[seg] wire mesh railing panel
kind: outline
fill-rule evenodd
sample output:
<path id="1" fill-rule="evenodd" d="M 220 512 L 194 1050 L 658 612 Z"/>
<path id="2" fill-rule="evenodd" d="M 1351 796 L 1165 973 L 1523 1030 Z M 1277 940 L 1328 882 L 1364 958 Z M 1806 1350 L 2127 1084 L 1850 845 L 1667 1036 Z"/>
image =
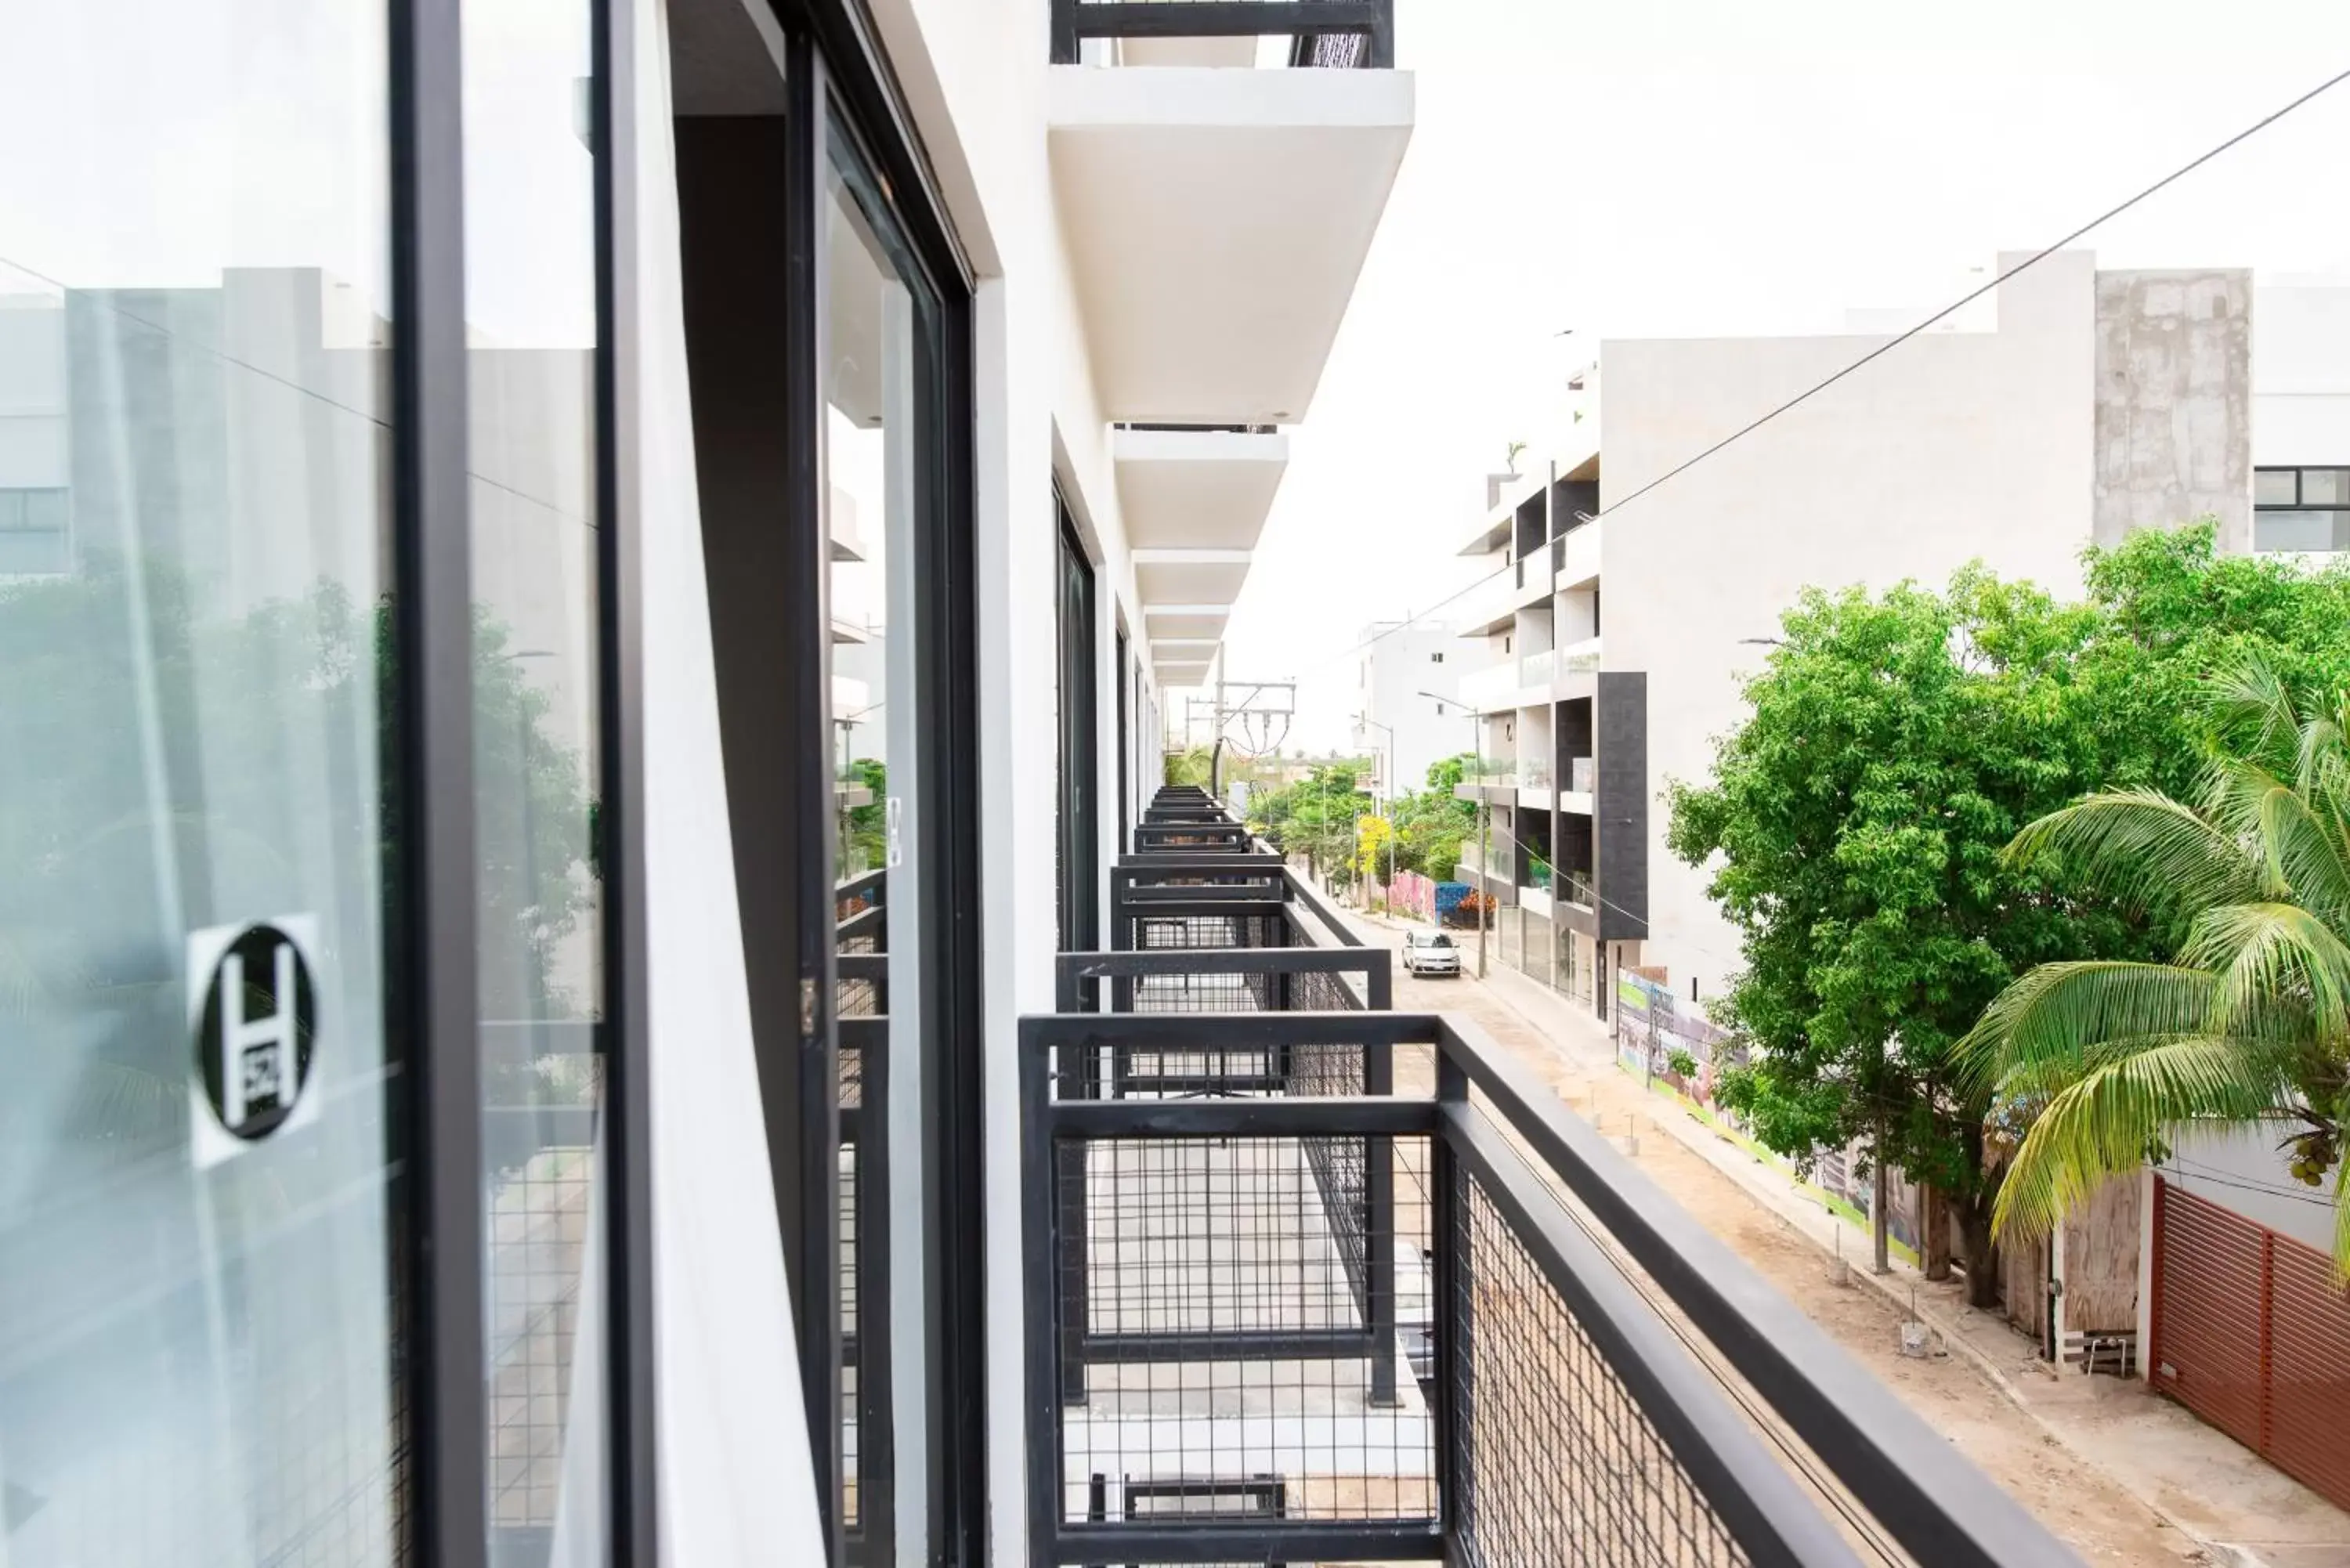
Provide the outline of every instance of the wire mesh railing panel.
<path id="1" fill-rule="evenodd" d="M 1238 971 L 1211 973 L 1147 974 L 1133 978 L 1130 1011 L 1139 1013 L 1218 1013 L 1266 1011 L 1273 1007 L 1279 992 L 1273 975 L 1266 972 Z"/>
<path id="2" fill-rule="evenodd" d="M 1255 945 L 1247 940 L 1256 923 L 1249 917 L 1229 915 L 1145 916 L 1137 917 L 1136 946 L 1140 950 L 1228 949 Z"/>
<path id="3" fill-rule="evenodd" d="M 1385 1141 L 1352 1137 L 1303 1139 L 1303 1147 L 1359 1310 L 1368 1313 L 1373 1269 L 1372 1239 L 1379 1224 L 1368 1179 L 1373 1144 Z M 1363 1095 L 1367 1089 L 1368 1051 L 1361 1044 L 1339 1043 L 1295 1045 L 1289 1052 L 1287 1091 L 1296 1096 Z M 1289 976 L 1293 1009 L 1305 1011 L 1358 1011 L 1364 1002 L 1339 974 L 1325 971 Z"/>
<path id="4" fill-rule="evenodd" d="M 1516 1235 L 1481 1182 L 1465 1169 L 1455 1176 L 1453 1328 L 1453 1522 L 1461 1562 L 1472 1568 L 1518 1568 L 1535 1563 L 1570 1568 L 1726 1568 L 1750 1561 Z"/>
<path id="5" fill-rule="evenodd" d="M 489 1208 L 489 1312 L 491 1523 L 504 1532 L 547 1530 L 554 1526 L 562 1489 L 566 1427 L 579 1314 L 583 1260 L 590 1218 L 590 1191 L 595 1177 L 592 1147 L 542 1147 L 503 1172 L 493 1187 Z"/>
<path id="6" fill-rule="evenodd" d="M 1092 1478 L 1160 1499 L 1224 1494 L 1238 1480 L 1280 1483 L 1286 1518 L 1356 1523 L 1425 1521 L 1436 1511 L 1434 1431 L 1428 1403 L 1412 1377 L 1395 1376 L 1402 1355 L 1391 1324 L 1371 1333 L 1301 1138 L 1159 1137 L 1061 1139 L 1053 1164 L 1060 1239 L 1055 1262 L 1061 1354 L 1062 1519 L 1073 1524 L 1101 1517 Z M 1375 1251 L 1391 1262 L 1382 1293 L 1426 1316 L 1427 1138 L 1377 1139 L 1393 1149 L 1396 1193 Z"/>
<path id="7" fill-rule="evenodd" d="M 1219 912 L 1151 913 L 1148 903 L 1130 907 L 1133 919 L 1132 946 L 1135 950 L 1158 951 L 1277 948 L 1289 945 L 1287 927 L 1279 913 Z M 1266 1005 L 1279 1004 L 1269 998 Z"/>

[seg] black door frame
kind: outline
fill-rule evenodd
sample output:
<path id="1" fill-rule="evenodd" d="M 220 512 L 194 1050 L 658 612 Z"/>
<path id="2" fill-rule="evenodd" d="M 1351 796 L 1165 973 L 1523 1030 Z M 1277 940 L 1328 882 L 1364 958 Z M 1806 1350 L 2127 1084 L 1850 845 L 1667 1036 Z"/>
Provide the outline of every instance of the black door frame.
<path id="1" fill-rule="evenodd" d="M 1056 737 L 1058 784 L 1056 821 L 1059 868 L 1057 926 L 1059 951 L 1092 951 L 1100 948 L 1098 649 L 1098 580 L 1065 498 L 1055 484 L 1056 535 L 1055 595 L 1056 634 Z"/>
<path id="2" fill-rule="evenodd" d="M 1130 846 L 1130 766 L 1132 747 L 1129 722 L 1129 711 L 1134 681 L 1129 664 L 1129 637 L 1122 624 L 1114 629 L 1115 678 L 1117 684 L 1117 743 L 1118 835 L 1115 852 L 1123 855 Z"/>
<path id="3" fill-rule="evenodd" d="M 902 1506 L 918 1507 L 927 1522 L 928 1562 L 977 1566 L 987 1562 L 985 1216 L 972 1196 L 984 1189 L 978 701 L 972 317 L 973 274 L 863 0 L 772 0 L 778 13 L 823 60 L 828 133 L 863 167 L 909 251 L 899 261 L 918 271 L 938 310 L 938 336 L 922 346 L 936 356 L 925 386 L 936 400 L 920 454 L 926 506 L 916 571 L 927 622 L 918 678 L 928 746 L 919 756 L 922 810 L 910 853 L 931 865 L 934 897 L 921 912 L 924 1000 L 920 1096 L 924 1179 L 919 1195 L 926 1283 L 921 1320 L 890 1325 L 900 1340 L 917 1334 L 924 1345 L 923 1432 L 895 1434 L 893 1489 Z"/>

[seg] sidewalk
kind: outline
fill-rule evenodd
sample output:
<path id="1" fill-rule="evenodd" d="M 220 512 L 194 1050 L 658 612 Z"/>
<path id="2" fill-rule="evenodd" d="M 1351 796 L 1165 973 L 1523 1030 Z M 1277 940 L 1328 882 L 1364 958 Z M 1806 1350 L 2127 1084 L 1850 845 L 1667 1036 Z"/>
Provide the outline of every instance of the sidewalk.
<path id="1" fill-rule="evenodd" d="M 2035 1345 L 1996 1316 L 1967 1306 L 1961 1283 L 1928 1282 L 1916 1268 L 1897 1260 L 1884 1277 L 1870 1273 L 1866 1233 L 1835 1215 L 1784 1167 L 1734 1142 L 1667 1090 L 1650 1089 L 1639 1136 L 1665 1135 L 1701 1158 L 1824 1255 L 1846 1258 L 1855 1287 L 1880 1293 L 1908 1316 L 1913 1311 L 1950 1355 L 1970 1366 L 2078 1460 L 2102 1473 L 2205 1551 L 2210 1561 L 2252 1568 L 2350 1568 L 2350 1516 L 2139 1381 L 2057 1372 L 2037 1357 Z M 1463 984 L 1482 989 L 1547 1043 L 1557 1062 L 1594 1075 L 1591 1095 L 1575 1108 L 1587 1116 L 1599 1106 L 1601 1075 L 1611 1075 L 1634 1096 L 1641 1094 L 1638 1080 L 1619 1068 L 1607 1026 L 1541 984 L 1498 963 L 1484 981 L 1465 976 Z M 1392 940 L 1394 928 L 1364 919 L 1366 938 Z"/>

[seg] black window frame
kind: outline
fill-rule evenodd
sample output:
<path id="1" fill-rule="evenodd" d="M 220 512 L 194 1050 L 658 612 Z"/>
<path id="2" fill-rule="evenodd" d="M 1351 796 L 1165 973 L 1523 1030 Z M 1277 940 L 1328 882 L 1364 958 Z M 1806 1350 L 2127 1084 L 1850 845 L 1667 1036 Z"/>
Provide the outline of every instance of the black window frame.
<path id="1" fill-rule="evenodd" d="M 2350 473 L 2350 462 L 2262 466 L 2254 470 L 2253 549 L 2259 553 L 2293 553 L 2285 551 L 2264 551 L 2260 542 L 2259 528 L 2262 518 L 2312 514 L 2350 514 L 2350 496 L 2336 502 L 2310 502 L 2305 496 L 2305 476 L 2312 472 Z M 2293 481 L 2294 499 L 2290 502 L 2260 503 L 2257 496 L 2261 475 L 2290 474 Z M 2344 545 L 2327 546 L 2327 553 L 2337 553 Z"/>

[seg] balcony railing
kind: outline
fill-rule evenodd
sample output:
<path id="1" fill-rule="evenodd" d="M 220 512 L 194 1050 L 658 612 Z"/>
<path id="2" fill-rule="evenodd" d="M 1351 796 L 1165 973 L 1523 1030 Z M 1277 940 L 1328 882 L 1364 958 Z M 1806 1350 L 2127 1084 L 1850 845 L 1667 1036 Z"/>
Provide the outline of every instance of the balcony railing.
<path id="1" fill-rule="evenodd" d="M 1388 953 L 1359 945 L 1276 857 L 1249 855 L 1120 861 L 1121 951 L 1062 956 L 1056 1014 L 1023 1019 L 1019 1042 L 1030 1559 L 1035 1564 L 1454 1561 L 1491 1568 L 1857 1563 L 1850 1541 L 1923 1568 L 2053 1565 L 2077 1561 L 1924 1422 L 1561 1104 L 1531 1069 L 1463 1018 L 1386 1012 Z"/>
<path id="2" fill-rule="evenodd" d="M 1557 668 L 1557 653 L 1555 649 L 1523 655 L 1519 661 L 1519 682 L 1522 688 L 1535 688 L 1548 686 L 1552 681 Z"/>
<path id="3" fill-rule="evenodd" d="M 1587 794 L 1593 793 L 1596 787 L 1596 765 L 1594 757 L 1584 756 L 1569 758 L 1568 779 L 1568 792 Z"/>
<path id="4" fill-rule="evenodd" d="M 1085 39 L 1166 39 L 1284 36 L 1292 40 L 1286 62 L 1295 67 L 1392 69 L 1394 59 L 1393 0 L 1052 0 L 1052 60 L 1055 64 L 1078 64 Z"/>
<path id="5" fill-rule="evenodd" d="M 1752 1388 L 1752 1407 L 1808 1446 L 1837 1483 L 1918 1564 L 2054 1564 L 2075 1560 L 1923 1422 L 1655 1188 L 1511 1055 L 1461 1018 L 1339 1010 L 1174 1015 L 1063 1013 L 1024 1020 L 1020 1038 L 1032 1560 L 1048 1563 L 1455 1561 L 1521 1568 L 1578 1561 L 1617 1564 L 1854 1563 L 1840 1527 L 1669 1323 L 1666 1303 Z M 1114 1085 L 1119 1052 L 1131 1061 L 1225 1064 L 1220 1088 L 1186 1071 Z"/>
<path id="6" fill-rule="evenodd" d="M 1250 845 L 1246 827 L 1227 818 L 1202 818 L 1192 820 L 1146 820 L 1134 826 L 1135 846 L 1139 853 L 1183 852 L 1204 854 L 1225 854 L 1244 852 Z"/>

